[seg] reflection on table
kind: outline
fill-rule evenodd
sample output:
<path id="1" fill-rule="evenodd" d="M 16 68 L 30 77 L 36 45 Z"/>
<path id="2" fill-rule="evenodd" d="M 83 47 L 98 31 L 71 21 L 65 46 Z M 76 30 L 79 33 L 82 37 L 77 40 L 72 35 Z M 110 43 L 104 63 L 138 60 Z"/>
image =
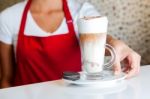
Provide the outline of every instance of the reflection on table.
<path id="1" fill-rule="evenodd" d="M 150 80 L 148 76 L 150 75 L 150 65 L 148 66 L 144 66 L 141 68 L 141 72 L 138 76 L 131 79 L 129 79 L 113 87 L 105 88 L 100 87 L 96 86 L 90 87 L 92 86 L 86 86 L 74 85 L 66 83 L 62 80 L 52 81 L 34 84 L 17 87 L 11 88 L 1 89 L 0 92 L 0 99 L 149 99 L 150 95 L 149 93 L 150 91 Z"/>

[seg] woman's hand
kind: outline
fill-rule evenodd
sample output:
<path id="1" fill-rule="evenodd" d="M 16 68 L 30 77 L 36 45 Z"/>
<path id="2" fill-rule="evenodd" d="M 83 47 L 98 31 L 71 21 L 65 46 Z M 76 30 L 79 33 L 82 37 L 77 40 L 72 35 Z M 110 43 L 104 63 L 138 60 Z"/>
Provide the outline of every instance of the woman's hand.
<path id="1" fill-rule="evenodd" d="M 127 73 L 127 78 L 129 78 L 135 76 L 139 73 L 140 69 L 140 66 L 141 56 L 130 48 L 123 42 L 119 40 L 115 39 L 108 35 L 107 39 L 107 43 L 114 47 L 116 51 L 116 60 L 114 64 L 114 68 L 115 74 L 119 74 L 122 71 L 121 66 L 121 62 L 125 63 L 124 64 L 123 69 L 123 71 Z"/>

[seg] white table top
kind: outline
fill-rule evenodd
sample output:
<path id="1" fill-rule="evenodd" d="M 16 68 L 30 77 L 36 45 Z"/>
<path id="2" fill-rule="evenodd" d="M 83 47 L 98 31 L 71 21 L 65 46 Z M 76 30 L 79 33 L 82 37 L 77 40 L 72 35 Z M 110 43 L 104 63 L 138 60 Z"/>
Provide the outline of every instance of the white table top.
<path id="1" fill-rule="evenodd" d="M 90 87 L 80 86 L 73 85 L 69 85 L 63 82 L 63 80 L 51 81 L 42 83 L 34 84 L 23 86 L 11 88 L 1 89 L 0 92 L 0 99 L 150 99 L 150 65 L 146 66 L 142 66 L 140 74 L 136 77 L 126 80 L 126 82 L 115 87 L 109 88 Z"/>

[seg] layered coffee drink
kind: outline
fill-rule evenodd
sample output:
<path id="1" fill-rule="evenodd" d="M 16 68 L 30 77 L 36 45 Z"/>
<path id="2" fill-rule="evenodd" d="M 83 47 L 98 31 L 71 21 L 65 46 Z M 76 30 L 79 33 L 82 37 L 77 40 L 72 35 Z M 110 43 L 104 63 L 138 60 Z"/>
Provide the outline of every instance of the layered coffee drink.
<path id="1" fill-rule="evenodd" d="M 106 17 L 97 16 L 95 17 L 88 17 L 80 18 L 78 21 L 78 26 L 79 36 L 81 52 L 82 60 L 82 70 L 86 72 L 87 73 L 97 73 L 102 71 L 103 69 L 104 60 L 105 50 L 106 39 L 107 33 L 107 29 L 108 21 Z"/>

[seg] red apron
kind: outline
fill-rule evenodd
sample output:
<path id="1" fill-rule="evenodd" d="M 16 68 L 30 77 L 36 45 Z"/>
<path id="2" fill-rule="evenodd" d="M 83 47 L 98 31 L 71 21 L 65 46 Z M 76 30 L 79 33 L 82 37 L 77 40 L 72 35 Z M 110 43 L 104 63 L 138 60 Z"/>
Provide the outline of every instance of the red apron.
<path id="1" fill-rule="evenodd" d="M 29 84 L 33 83 L 46 81 L 55 80 L 62 78 L 62 73 L 65 71 L 74 71 L 76 72 L 81 70 L 81 56 L 79 44 L 78 40 L 76 36 L 73 24 L 73 22 L 66 0 L 63 0 L 63 8 L 69 32 L 65 34 L 55 35 L 54 36 L 42 37 L 28 36 L 24 35 L 25 26 L 26 24 L 27 14 L 30 7 L 31 1 L 32 0 L 29 0 L 26 6 L 25 7 L 22 18 L 20 28 L 17 45 L 17 50 L 16 54 L 17 61 L 17 65 L 15 73 L 16 73 L 14 82 L 14 86 Z"/>

